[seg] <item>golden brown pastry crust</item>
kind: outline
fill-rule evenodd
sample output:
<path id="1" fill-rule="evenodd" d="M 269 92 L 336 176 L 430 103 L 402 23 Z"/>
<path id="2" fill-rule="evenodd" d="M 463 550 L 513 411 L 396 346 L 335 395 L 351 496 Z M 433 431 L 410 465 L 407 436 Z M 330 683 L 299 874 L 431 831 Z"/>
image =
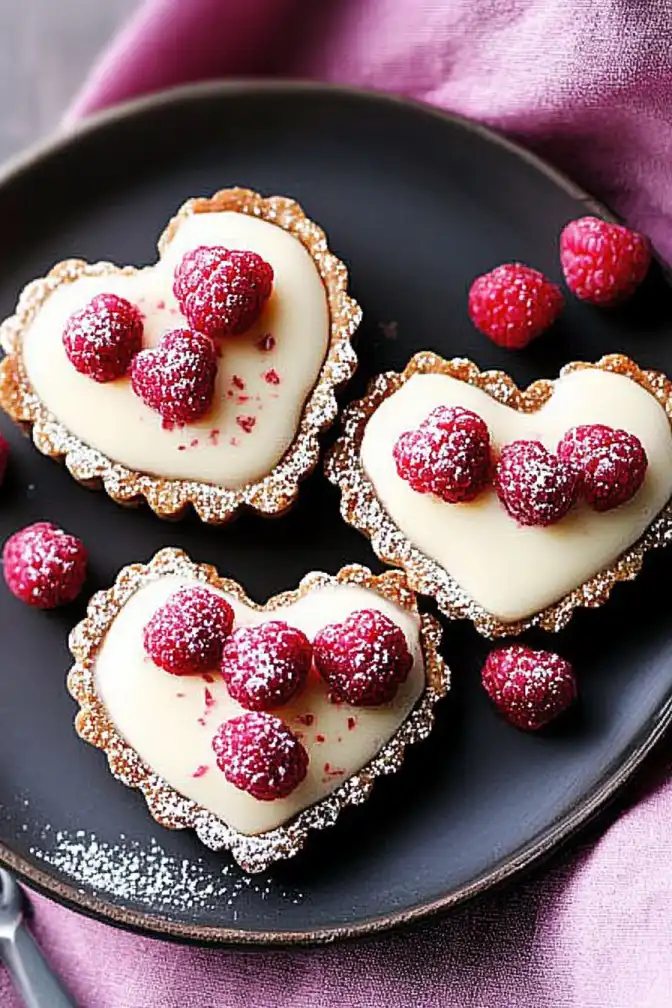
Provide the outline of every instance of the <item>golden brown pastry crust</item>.
<path id="1" fill-rule="evenodd" d="M 306 809 L 287 824 L 257 836 L 246 836 L 236 831 L 161 779 L 117 732 L 96 689 L 94 672 L 96 655 L 114 619 L 134 592 L 150 580 L 175 574 L 204 581 L 240 598 L 246 605 L 260 611 L 272 611 L 288 605 L 326 583 L 354 583 L 370 589 L 408 611 L 417 613 L 417 600 L 401 571 L 389 571 L 375 577 L 367 568 L 356 565 L 344 567 L 334 576 L 318 572 L 307 574 L 296 589 L 275 596 L 262 605 L 252 602 L 237 582 L 220 577 L 213 566 L 193 563 L 183 551 L 166 547 L 147 564 L 133 564 L 121 570 L 112 588 L 96 593 L 89 602 L 87 617 L 72 630 L 69 647 L 76 661 L 68 675 L 68 689 L 80 706 L 74 726 L 84 740 L 105 751 L 111 772 L 121 782 L 142 792 L 154 819 L 168 828 L 194 828 L 202 842 L 214 850 L 228 849 L 243 868 L 251 872 L 263 871 L 275 860 L 291 857 L 302 848 L 310 831 L 332 825 L 344 807 L 365 802 L 377 777 L 397 770 L 403 761 L 405 747 L 428 736 L 433 725 L 435 704 L 449 691 L 450 672 L 439 652 L 442 633 L 439 623 L 426 613 L 419 614 L 421 643 L 425 665 L 426 687 L 407 718 L 373 760 L 321 801 Z"/>
<path id="2" fill-rule="evenodd" d="M 7 356 L 0 364 L 0 406 L 17 422 L 31 429 L 35 446 L 44 454 L 64 461 L 74 478 L 88 486 L 100 486 L 120 504 L 136 504 L 144 498 L 159 517 L 178 518 L 191 503 L 202 520 L 214 524 L 228 521 L 242 505 L 267 515 L 276 515 L 287 509 L 296 498 L 300 481 L 316 466 L 319 456 L 319 434 L 337 418 L 336 390 L 352 376 L 358 362 L 350 341 L 361 319 L 361 309 L 347 293 L 348 274 L 345 265 L 329 251 L 323 229 L 307 218 L 299 204 L 285 197 L 265 197 L 243 188 L 224 189 L 210 198 L 191 199 L 185 203 L 167 225 L 157 244 L 161 255 L 182 220 L 192 214 L 229 211 L 253 215 L 274 224 L 293 234 L 310 253 L 325 287 L 329 307 L 331 332 L 328 349 L 314 388 L 305 403 L 294 440 L 281 460 L 265 478 L 232 490 L 197 481 L 163 478 L 129 470 L 73 436 L 49 411 L 31 387 L 23 362 L 21 349 L 23 334 L 53 290 L 82 276 L 135 273 L 134 266 L 118 267 L 108 262 L 89 263 L 74 259 L 57 263 L 44 278 L 30 282 L 22 292 L 15 313 L 0 326 L 0 342 Z"/>
<path id="3" fill-rule="evenodd" d="M 364 398 L 351 404 L 343 413 L 343 433 L 324 462 L 327 477 L 341 490 L 341 512 L 345 520 L 369 538 L 376 554 L 385 562 L 403 569 L 413 590 L 435 598 L 442 612 L 451 619 L 471 619 L 479 633 L 491 638 L 516 635 L 533 626 L 556 632 L 566 625 L 576 607 L 596 607 L 605 604 L 615 583 L 634 579 L 640 571 L 644 555 L 648 550 L 665 544 L 672 533 L 672 502 L 668 503 L 638 541 L 627 549 L 611 566 L 599 572 L 551 606 L 527 619 L 511 623 L 502 622 L 475 602 L 440 565 L 417 549 L 396 526 L 379 500 L 361 462 L 360 451 L 366 425 L 381 402 L 395 392 L 414 375 L 432 373 L 444 374 L 480 388 L 498 402 L 522 412 L 533 413 L 553 395 L 554 381 L 538 380 L 524 390 L 519 389 L 508 375 L 499 371 L 482 371 L 470 360 L 463 358 L 446 360 L 431 352 L 420 352 L 412 358 L 402 373 L 388 372 L 373 379 Z M 621 374 L 638 383 L 658 400 L 672 423 L 672 383 L 661 373 L 641 370 L 631 359 L 619 354 L 605 356 L 596 363 L 572 362 L 562 369 L 561 376 L 586 368 L 596 368 Z"/>

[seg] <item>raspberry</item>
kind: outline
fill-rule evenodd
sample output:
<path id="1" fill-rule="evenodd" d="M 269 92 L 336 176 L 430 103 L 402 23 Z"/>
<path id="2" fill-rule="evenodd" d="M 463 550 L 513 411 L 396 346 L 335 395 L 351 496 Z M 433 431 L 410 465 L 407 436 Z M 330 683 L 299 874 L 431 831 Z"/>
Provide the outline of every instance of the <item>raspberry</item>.
<path id="1" fill-rule="evenodd" d="M 495 485 L 499 498 L 510 515 L 522 526 L 548 526 L 557 522 L 566 515 L 576 501 L 580 484 L 580 476 L 574 468 L 551 453 L 540 442 L 519 440 L 503 447 L 495 470 Z"/>
<path id="2" fill-rule="evenodd" d="M 276 716 L 263 712 L 249 712 L 225 722 L 220 726 L 212 739 L 212 747 L 216 755 L 218 766 L 230 783 L 261 801 L 270 801 L 288 796 L 305 778 L 308 766 L 308 754 L 297 736 Z"/>
<path id="3" fill-rule="evenodd" d="M 499 710 L 508 721 L 521 729 L 533 731 L 540 729 L 564 711 L 576 698 L 576 681 L 571 664 L 557 654 L 520 645 L 515 645 L 491 651 L 482 670 L 482 683 L 488 694 Z"/>
<path id="4" fill-rule="evenodd" d="M 637 437 L 624 431 L 599 424 L 574 427 L 568 431 L 558 445 L 557 453 L 560 459 L 572 465 L 580 472 L 584 497 L 591 507 L 600 512 L 613 509 L 627 502 L 637 493 L 643 482 L 647 471 L 648 461 L 645 449 Z"/>
<path id="5" fill-rule="evenodd" d="M 609 223 L 596 217 L 588 216 L 569 222 L 560 235 L 560 259 L 566 282 L 571 291 L 579 298 L 596 305 L 609 305 L 628 298 L 645 277 L 651 261 L 651 245 L 645 236 L 621 226 Z"/>
<path id="6" fill-rule="evenodd" d="M 127 300 L 112 293 L 101 293 L 93 298 L 85 307 L 73 313 L 66 322 L 62 338 L 66 355 L 76 370 L 97 382 L 104 383 L 117 379 L 125 375 L 135 354 L 141 350 L 143 331 L 143 318 L 138 308 Z"/>
<path id="7" fill-rule="evenodd" d="M 489 432 L 486 423 L 476 414 L 460 407 L 440 407 L 433 410 L 425 420 L 414 430 L 403 433 L 394 446 L 393 453 L 398 473 L 416 492 L 434 494 L 450 504 L 473 500 L 482 490 L 489 478 L 491 465 Z"/>
<path id="8" fill-rule="evenodd" d="M 162 336 L 158 347 L 141 351 L 133 360 L 131 368 L 132 389 L 147 405 L 161 415 L 164 429 L 184 425 L 202 417 L 209 409 L 213 398 L 217 367 L 217 355 L 214 343 L 207 335 L 191 330 L 170 330 Z"/>
<path id="9" fill-rule="evenodd" d="M 144 646 L 147 653 L 157 666 L 174 675 L 202 674 L 216 667 L 220 661 L 225 640 L 231 631 L 234 618 L 233 610 L 226 599 L 205 587 L 194 586 L 183 588 L 172 594 L 154 614 L 144 629 Z"/>
<path id="10" fill-rule="evenodd" d="M 312 661 L 312 647 L 304 633 L 282 621 L 269 621 L 256 626 L 239 627 L 226 642 L 222 656 L 221 671 L 231 696 L 245 708 L 255 711 L 271 710 L 285 705 L 305 684 Z"/>
<path id="11" fill-rule="evenodd" d="M 79 593 L 86 577 L 87 553 L 82 541 L 48 522 L 37 522 L 13 534 L 5 543 L 3 551 L 4 576 L 9 589 L 18 599 L 36 608 L 50 609 L 73 601 Z"/>
<path id="12" fill-rule="evenodd" d="M 184 255 L 174 274 L 174 294 L 190 326 L 213 338 L 244 333 L 257 321 L 272 291 L 274 272 L 270 264 L 252 251 L 230 250 L 220 246 L 201 246 Z"/>
<path id="13" fill-rule="evenodd" d="M 392 701 L 400 684 L 406 680 L 413 663 L 403 631 L 389 618 L 377 610 L 360 610 L 352 613 L 344 622 L 325 626 L 314 638 L 313 651 L 316 668 L 329 687 L 332 701 L 365 707 L 378 706 Z"/>
<path id="14" fill-rule="evenodd" d="M 8 463 L 10 450 L 9 448 L 9 444 L 4 437 L 0 434 L 0 485 L 2 484 L 6 471 Z"/>
<path id="15" fill-rule="evenodd" d="M 552 324 L 558 316 L 563 306 L 563 298 L 559 287 L 552 283 L 543 273 L 519 263 L 503 264 L 474 280 L 469 292 L 468 307 L 470 318 L 476 327 L 500 346 L 509 349 L 522 349 Z"/>

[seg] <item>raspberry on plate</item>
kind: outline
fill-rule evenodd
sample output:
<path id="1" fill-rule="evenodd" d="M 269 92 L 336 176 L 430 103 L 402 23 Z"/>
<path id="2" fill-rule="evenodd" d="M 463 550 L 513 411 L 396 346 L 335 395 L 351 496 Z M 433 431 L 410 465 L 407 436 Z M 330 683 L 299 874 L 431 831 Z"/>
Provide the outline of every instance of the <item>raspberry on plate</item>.
<path id="1" fill-rule="evenodd" d="M 495 487 L 500 500 L 510 515 L 522 526 L 548 526 L 556 523 L 566 515 L 577 499 L 581 477 L 573 467 L 550 452 L 538 441 L 519 440 L 502 447 L 495 472 Z"/>
<path id="2" fill-rule="evenodd" d="M 157 347 L 141 351 L 134 357 L 131 367 L 131 378 L 133 390 L 146 405 L 160 414 L 165 428 L 184 425 L 199 419 L 209 410 L 213 399 L 217 367 L 217 355 L 215 346 L 210 337 L 194 330 L 179 329 L 169 331 L 163 335 Z"/>
<path id="3" fill-rule="evenodd" d="M 587 216 L 569 222 L 562 231 L 560 238 L 560 259 L 566 282 L 571 291 L 579 298 L 596 305 L 609 305 L 626 299 L 631 296 L 648 272 L 652 256 L 650 242 L 646 237 L 625 227 L 591 216 Z"/>
<path id="4" fill-rule="evenodd" d="M 599 424 L 578 426 L 569 430 L 559 443 L 557 453 L 560 459 L 574 466 L 581 474 L 583 496 L 592 508 L 600 512 L 612 510 L 632 499 L 644 482 L 648 465 L 648 460 L 644 447 L 637 437 L 622 430 Z"/>
<path id="5" fill-rule="evenodd" d="M 519 263 L 502 264 L 476 279 L 470 288 L 468 302 L 469 315 L 475 326 L 498 345 L 510 349 L 522 349 L 549 327 L 556 320 L 563 306 L 563 298 L 559 287 L 551 282 L 543 273 Z"/>
<path id="6" fill-rule="evenodd" d="M 7 468 L 10 451 L 9 444 L 5 438 L 0 433 L 0 485 L 2 484 Z"/>
<path id="7" fill-rule="evenodd" d="M 249 330 L 259 318 L 272 292 L 274 272 L 270 264 L 257 254 L 247 250 L 232 250 L 219 246 L 200 246 L 184 255 L 174 274 L 174 294 L 190 326 L 213 338 L 241 334 Z"/>
<path id="8" fill-rule="evenodd" d="M 312 646 L 303 632 L 278 620 L 265 622 L 255 626 L 242 626 L 235 630 L 225 643 L 221 661 L 221 672 L 232 698 L 249 710 L 262 711 L 276 709 L 288 703 L 304 686 L 312 663 Z"/>
<path id="9" fill-rule="evenodd" d="M 155 664 L 167 672 L 176 675 L 201 674 L 216 668 L 220 661 L 225 641 L 232 629 L 234 618 L 232 607 L 222 596 L 204 586 L 184 587 L 172 594 L 154 614 L 144 628 L 144 643 L 145 651 Z"/>
<path id="10" fill-rule="evenodd" d="M 89 303 L 68 318 L 63 333 L 63 345 L 68 358 L 76 370 L 100 383 L 105 383 L 119 378 L 126 374 L 133 358 L 142 348 L 143 316 L 136 306 L 124 298 L 111 293 L 102 293 L 92 298 Z"/>
<path id="11" fill-rule="evenodd" d="M 87 553 L 83 542 L 49 522 L 37 522 L 13 534 L 5 543 L 3 551 L 3 564 L 5 580 L 9 589 L 18 599 L 36 608 L 50 609 L 73 601 L 79 593 L 86 577 L 87 565 Z"/>
<path id="12" fill-rule="evenodd" d="M 402 433 L 394 445 L 393 452 L 398 474 L 417 492 L 434 494 L 448 503 L 470 502 L 479 494 L 488 481 L 491 469 L 490 440 L 487 424 L 476 414 L 464 408 L 439 406 L 414 430 Z"/>
<path id="13" fill-rule="evenodd" d="M 287 797 L 305 778 L 308 767 L 308 753 L 298 738 L 277 716 L 264 712 L 248 712 L 221 724 L 212 739 L 212 747 L 216 755 L 217 765 L 229 782 L 239 789 L 247 792 L 259 801 L 271 801 Z"/>
<path id="14" fill-rule="evenodd" d="M 377 610 L 359 610 L 352 613 L 344 622 L 327 625 L 314 637 L 313 654 L 316 668 L 329 687 L 332 701 L 363 707 L 379 706 L 391 702 L 400 686 L 407 678 L 413 662 L 403 631 L 389 618 Z"/>
<path id="15" fill-rule="evenodd" d="M 491 651 L 482 670 L 482 684 L 501 714 L 511 723 L 522 730 L 535 731 L 543 727 L 567 709 L 575 699 L 577 694 L 576 681 L 571 664 L 555 653 L 519 645 L 515 645 Z"/>

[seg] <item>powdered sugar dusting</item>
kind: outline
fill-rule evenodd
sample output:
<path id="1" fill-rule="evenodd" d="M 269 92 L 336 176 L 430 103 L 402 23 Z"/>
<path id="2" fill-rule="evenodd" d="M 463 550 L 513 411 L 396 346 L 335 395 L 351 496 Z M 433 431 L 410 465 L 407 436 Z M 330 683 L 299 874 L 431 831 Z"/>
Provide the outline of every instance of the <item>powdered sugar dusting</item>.
<path id="1" fill-rule="evenodd" d="M 95 833 L 82 830 L 72 831 L 54 830 L 48 825 L 41 832 L 40 843 L 30 847 L 30 855 L 43 865 L 63 875 L 82 892 L 91 890 L 118 903 L 140 906 L 153 911 L 171 911 L 180 913 L 233 907 L 244 892 L 265 901 L 269 896 L 298 905 L 305 898 L 302 892 L 278 886 L 271 878 L 257 880 L 224 861 L 215 874 L 202 859 L 181 858 L 168 853 L 153 840 L 142 842 L 120 834 L 118 843 L 109 843 L 98 838 Z"/>

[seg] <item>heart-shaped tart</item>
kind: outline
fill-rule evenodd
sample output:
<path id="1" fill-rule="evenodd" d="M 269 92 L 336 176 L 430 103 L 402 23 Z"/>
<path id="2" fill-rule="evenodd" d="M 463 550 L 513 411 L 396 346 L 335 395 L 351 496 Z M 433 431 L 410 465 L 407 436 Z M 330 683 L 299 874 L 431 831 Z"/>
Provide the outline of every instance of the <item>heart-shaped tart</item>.
<path id="1" fill-rule="evenodd" d="M 63 459 L 76 480 L 102 486 L 117 502 L 134 503 L 144 497 L 160 516 L 178 516 L 191 502 L 203 520 L 214 523 L 228 520 L 242 504 L 271 515 L 283 511 L 296 497 L 299 482 L 315 465 L 319 455 L 318 435 L 338 414 L 334 391 L 353 374 L 357 361 L 350 342 L 362 312 L 347 293 L 347 270 L 328 249 L 324 232 L 290 198 L 262 196 L 241 188 L 186 202 L 160 237 L 158 263 L 142 269 L 71 260 L 57 264 L 45 278 L 34 281 L 24 289 L 15 314 L 2 325 L 0 338 L 7 357 L 0 366 L 0 405 L 18 422 L 31 426 L 35 445 L 46 455 Z"/>
<path id="2" fill-rule="evenodd" d="M 142 790 L 153 818 L 169 828 L 194 828 L 202 841 L 215 850 L 227 848 L 247 871 L 261 871 L 276 859 L 292 856 L 302 847 L 309 831 L 333 824 L 342 808 L 365 801 L 377 776 L 397 770 L 406 746 L 430 734 L 435 703 L 448 691 L 449 672 L 438 652 L 442 631 L 434 618 L 418 612 L 415 595 L 399 570 L 376 576 L 362 566 L 345 567 L 334 576 L 315 572 L 304 577 L 299 587 L 258 606 L 236 582 L 220 577 L 213 567 L 194 563 L 179 549 L 161 550 L 149 563 L 124 567 L 112 588 L 92 596 L 86 617 L 71 633 L 70 646 L 76 661 L 68 676 L 68 688 L 80 705 L 75 727 L 82 738 L 105 751 L 113 774 L 126 785 Z"/>
<path id="3" fill-rule="evenodd" d="M 468 359 L 445 360 L 428 352 L 413 357 L 403 373 L 386 373 L 373 380 L 366 397 L 350 406 L 344 416 L 344 432 L 326 462 L 327 475 L 342 491 L 341 511 L 345 519 L 369 537 L 378 557 L 405 570 L 412 589 L 434 597 L 449 618 L 470 618 L 482 634 L 493 637 L 515 634 L 533 625 L 556 631 L 568 622 L 574 607 L 603 605 L 616 581 L 635 578 L 647 549 L 664 544 L 672 533 L 672 384 L 661 374 L 644 371 L 622 355 L 609 355 L 595 364 L 567 364 L 556 381 L 539 380 L 523 391 L 503 372 L 482 372 Z"/>

